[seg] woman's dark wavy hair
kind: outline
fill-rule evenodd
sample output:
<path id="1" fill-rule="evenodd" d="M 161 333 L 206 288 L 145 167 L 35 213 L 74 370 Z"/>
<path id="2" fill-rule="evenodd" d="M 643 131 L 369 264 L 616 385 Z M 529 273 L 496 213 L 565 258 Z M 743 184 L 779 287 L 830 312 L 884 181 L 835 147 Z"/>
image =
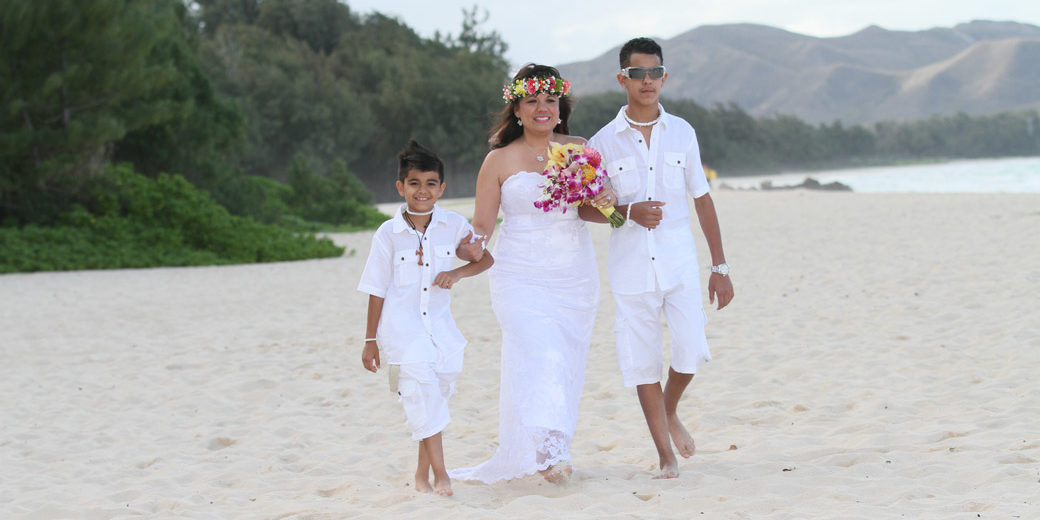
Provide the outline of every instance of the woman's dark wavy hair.
<path id="1" fill-rule="evenodd" d="M 497 119 L 497 123 L 489 133 L 489 142 L 492 149 L 502 148 L 523 135 L 523 129 L 518 123 L 518 119 L 514 114 L 514 110 L 521 99 L 515 99 L 504 107 Z M 520 68 L 510 83 L 520 79 L 536 77 L 553 76 L 560 77 L 559 71 L 554 67 L 530 63 Z M 554 128 L 554 132 L 561 134 L 569 135 L 569 128 L 568 123 L 572 108 L 571 95 L 559 97 L 559 115 L 561 122 Z"/>

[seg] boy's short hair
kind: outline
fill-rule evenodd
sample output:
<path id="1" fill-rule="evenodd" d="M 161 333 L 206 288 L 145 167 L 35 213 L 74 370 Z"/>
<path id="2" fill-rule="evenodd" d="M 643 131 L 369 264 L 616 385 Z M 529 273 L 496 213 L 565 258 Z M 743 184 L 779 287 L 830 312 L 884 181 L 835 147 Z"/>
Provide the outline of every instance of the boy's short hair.
<path id="1" fill-rule="evenodd" d="M 620 67 L 623 68 L 630 66 L 630 58 L 633 53 L 656 55 L 663 65 L 663 55 L 662 48 L 654 40 L 644 37 L 639 37 L 630 40 L 623 45 L 619 54 L 619 59 Z"/>
<path id="2" fill-rule="evenodd" d="M 407 145 L 398 155 L 398 180 L 404 182 L 410 170 L 425 171 L 437 171 L 440 182 L 444 184 L 444 166 L 443 162 L 434 152 L 423 146 L 413 139 L 410 139 Z"/>

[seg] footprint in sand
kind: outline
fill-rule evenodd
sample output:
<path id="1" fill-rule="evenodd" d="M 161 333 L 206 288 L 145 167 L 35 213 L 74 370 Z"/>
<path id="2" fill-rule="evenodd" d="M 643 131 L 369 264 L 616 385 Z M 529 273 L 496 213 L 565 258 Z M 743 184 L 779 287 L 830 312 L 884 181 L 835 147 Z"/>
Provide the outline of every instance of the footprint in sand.
<path id="1" fill-rule="evenodd" d="M 223 437 L 211 439 L 207 447 L 209 450 L 214 451 L 226 448 L 236 444 L 237 441 L 229 438 Z"/>

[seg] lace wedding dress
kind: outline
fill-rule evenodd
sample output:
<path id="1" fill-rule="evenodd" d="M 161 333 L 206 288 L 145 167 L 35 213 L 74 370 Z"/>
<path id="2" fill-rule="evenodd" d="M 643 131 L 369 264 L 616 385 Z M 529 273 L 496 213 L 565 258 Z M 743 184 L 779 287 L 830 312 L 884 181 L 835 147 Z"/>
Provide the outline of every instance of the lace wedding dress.
<path id="1" fill-rule="evenodd" d="M 506 179 L 501 188 L 501 205 L 504 217 L 493 253 L 496 261 L 489 274 L 492 305 L 502 330 L 499 445 L 493 457 L 477 466 L 449 471 L 453 479 L 484 481 L 488 483 L 525 476 L 570 459 L 569 447 L 575 429 L 584 382 L 586 362 L 599 294 L 598 272 L 590 235 L 576 208 L 546 213 L 532 205 L 541 193 L 542 175 L 532 172 L 520 172 Z"/>

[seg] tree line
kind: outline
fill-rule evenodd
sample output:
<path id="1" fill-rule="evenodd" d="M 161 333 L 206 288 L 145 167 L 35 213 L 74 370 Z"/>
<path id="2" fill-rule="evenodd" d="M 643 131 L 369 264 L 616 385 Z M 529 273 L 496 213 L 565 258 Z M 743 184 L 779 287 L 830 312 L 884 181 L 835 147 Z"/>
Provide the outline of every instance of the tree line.
<path id="1" fill-rule="evenodd" d="M 385 218 L 372 208 L 373 201 L 395 200 L 395 154 L 411 137 L 441 153 L 448 169 L 448 196 L 472 196 L 476 173 L 487 150 L 487 131 L 501 104 L 501 86 L 510 74 L 505 44 L 496 32 L 482 29 L 487 16 L 476 7 L 463 13 L 459 33 L 424 38 L 396 19 L 376 13 L 361 16 L 337 0 L 0 0 L 0 228 L 85 225 L 84 215 L 109 218 L 136 216 L 132 199 L 162 189 L 128 182 L 131 174 L 158 184 L 163 175 L 181 178 L 230 215 L 293 230 L 339 225 L 370 228 Z M 839 122 L 814 126 L 789 115 L 755 118 L 734 104 L 705 107 L 692 100 L 666 100 L 668 110 L 689 120 L 697 128 L 705 161 L 725 175 L 797 168 L 835 167 L 916 159 L 1040 154 L 1040 122 L 1035 111 L 979 116 L 953 115 L 912 122 L 846 126 Z M 570 128 L 588 137 L 615 115 L 625 100 L 621 92 L 583 96 L 575 84 L 576 105 Z"/>
<path id="2" fill-rule="evenodd" d="M 361 17 L 336 0 L 201 0 L 188 5 L 178 0 L 41 0 L 36 2 L 0 1 L 0 101 L 4 107 L 0 173 L 0 222 L 53 222 L 73 204 L 91 208 L 91 180 L 110 164 L 131 163 L 137 172 L 153 178 L 163 172 L 180 174 L 233 213 L 272 223 L 288 216 L 311 221 L 366 224 L 373 216 L 357 209 L 393 193 L 396 151 L 412 136 L 442 153 L 452 170 L 473 170 L 482 157 L 487 112 L 497 103 L 499 85 L 506 74 L 505 47 L 496 34 L 480 34 L 477 10 L 467 12 L 459 35 L 424 39 L 396 20 L 377 14 Z"/>
<path id="3" fill-rule="evenodd" d="M 869 124 L 845 126 L 840 120 L 827 124 L 812 125 L 793 116 L 780 114 L 756 119 L 734 104 L 706 107 L 691 100 L 665 98 L 662 102 L 668 111 L 691 122 L 697 131 L 703 161 L 725 175 L 758 174 L 797 169 L 820 169 L 926 160 L 1040 155 L 1040 112 L 1031 110 L 972 116 L 960 113 L 904 122 L 885 121 Z M 626 99 L 621 92 L 580 97 L 571 120 L 571 128 L 579 135 L 591 135 L 615 116 Z"/>

